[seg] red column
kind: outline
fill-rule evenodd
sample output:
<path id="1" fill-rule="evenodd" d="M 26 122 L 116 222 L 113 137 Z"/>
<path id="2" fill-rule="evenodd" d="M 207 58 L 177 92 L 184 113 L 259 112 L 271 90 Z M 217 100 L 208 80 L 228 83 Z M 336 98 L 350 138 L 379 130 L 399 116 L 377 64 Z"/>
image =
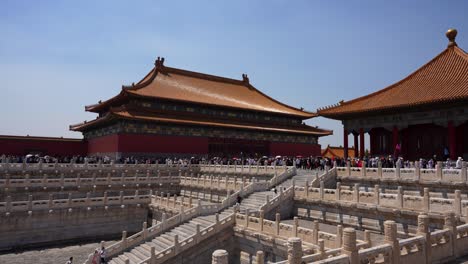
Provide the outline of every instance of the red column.
<path id="1" fill-rule="evenodd" d="M 364 131 L 363 128 L 360 128 L 360 148 L 359 157 L 362 158 L 364 157 L 365 153 L 364 135 Z"/>
<path id="2" fill-rule="evenodd" d="M 449 121 L 448 124 L 448 131 L 449 149 L 450 159 L 455 160 L 456 158 L 456 132 L 455 127 L 453 121 Z"/>
<path id="3" fill-rule="evenodd" d="M 358 135 L 354 133 L 353 132 L 354 140 L 354 149 L 356 159 L 358 156 L 359 158 L 358 142 Z"/>
<path id="4" fill-rule="evenodd" d="M 345 128 L 344 127 L 343 133 L 344 139 L 343 137 L 344 141 L 344 158 L 347 159 L 348 157 L 348 130 Z"/>

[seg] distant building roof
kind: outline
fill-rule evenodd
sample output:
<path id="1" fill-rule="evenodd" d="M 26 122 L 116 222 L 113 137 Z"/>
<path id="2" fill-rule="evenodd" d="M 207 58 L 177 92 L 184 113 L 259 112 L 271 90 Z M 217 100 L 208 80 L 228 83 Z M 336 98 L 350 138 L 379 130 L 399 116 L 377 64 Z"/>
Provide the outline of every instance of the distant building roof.
<path id="1" fill-rule="evenodd" d="M 344 158 L 344 148 L 342 147 L 337 147 L 328 145 L 326 149 L 322 150 L 322 157 L 332 158 L 335 157 Z M 348 150 L 348 157 L 354 157 L 355 155 L 354 149 L 353 147 L 349 147 Z"/>
<path id="2" fill-rule="evenodd" d="M 436 104 L 441 104 L 461 102 L 466 102 L 468 99 L 468 55 L 465 51 L 458 47 L 455 41 L 456 34 L 456 30 L 450 30 L 446 33 L 449 40 L 449 45 L 445 50 L 420 68 L 402 80 L 383 89 L 365 96 L 357 98 L 347 102 L 342 101 L 338 104 L 330 107 L 323 108 L 318 110 L 318 115 L 339 120 L 356 114 L 381 112 L 412 108 L 418 106 L 430 106 Z"/>
<path id="3" fill-rule="evenodd" d="M 107 101 L 85 107 L 86 111 L 98 112 L 102 112 L 106 110 L 111 106 L 115 106 L 114 102 L 119 101 L 128 96 L 135 96 L 164 99 L 224 107 L 258 111 L 295 116 L 304 119 L 315 117 L 316 114 L 286 105 L 264 94 L 251 85 L 247 76 L 243 74 L 243 80 L 237 80 L 195 72 L 174 68 L 168 67 L 164 65 L 164 58 L 160 59 L 158 58 L 153 69 L 139 82 L 130 86 L 123 86 L 121 92 Z"/>

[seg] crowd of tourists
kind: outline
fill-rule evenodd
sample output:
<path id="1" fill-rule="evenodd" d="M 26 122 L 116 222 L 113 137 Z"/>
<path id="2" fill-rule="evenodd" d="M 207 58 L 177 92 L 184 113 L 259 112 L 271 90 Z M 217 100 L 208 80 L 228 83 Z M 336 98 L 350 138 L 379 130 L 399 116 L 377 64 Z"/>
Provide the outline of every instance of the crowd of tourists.
<path id="1" fill-rule="evenodd" d="M 348 158 L 347 160 L 338 158 L 334 159 L 338 166 L 342 167 L 347 166 L 347 162 L 349 161 L 351 167 L 363 167 L 363 161 L 366 165 L 366 167 L 373 168 L 377 168 L 380 162 L 382 168 L 415 168 L 415 162 L 409 160 L 405 160 L 401 157 L 394 158 L 394 156 L 390 155 L 385 157 L 363 157 L 362 159 L 358 158 Z M 464 161 L 462 157 L 458 157 L 457 160 L 452 160 L 449 158 L 442 162 L 442 167 L 448 169 L 452 168 L 461 169 Z M 438 161 L 436 156 L 429 159 L 424 159 L 422 158 L 418 160 L 419 166 L 420 168 L 429 169 L 434 169 Z"/>
<path id="2" fill-rule="evenodd" d="M 380 161 L 382 168 L 393 168 L 397 167 L 404 168 L 414 168 L 415 162 L 398 157 L 396 159 L 393 155 L 376 157 L 350 158 L 346 159 L 338 157 L 329 158 L 325 157 L 281 156 L 267 157 L 269 156 L 240 158 L 234 157 L 167 157 L 129 157 L 114 159 L 107 156 L 52 156 L 46 155 L 44 156 L 29 154 L 24 156 L 16 155 L 0 155 L 0 163 L 40 163 L 54 163 L 97 164 L 95 163 L 109 164 L 112 162 L 118 164 L 162 164 L 187 166 L 190 164 L 195 164 L 240 165 L 246 165 L 291 166 L 295 165 L 298 169 L 311 170 L 319 169 L 323 170 L 327 165 L 330 169 L 336 163 L 340 167 L 346 166 L 349 161 L 351 167 L 362 167 L 364 162 L 368 168 L 377 168 Z M 439 160 L 435 156 L 429 159 L 418 159 L 420 168 L 433 169 Z M 457 160 L 446 159 L 443 163 L 443 168 L 461 168 L 464 161 L 460 156 Z"/>

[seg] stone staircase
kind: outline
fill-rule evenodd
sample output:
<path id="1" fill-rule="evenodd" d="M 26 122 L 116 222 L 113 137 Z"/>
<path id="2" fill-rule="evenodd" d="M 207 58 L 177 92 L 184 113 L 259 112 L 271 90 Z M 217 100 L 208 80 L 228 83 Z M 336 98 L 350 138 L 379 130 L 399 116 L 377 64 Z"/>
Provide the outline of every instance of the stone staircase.
<path id="1" fill-rule="evenodd" d="M 211 227 L 218 223 L 220 224 L 216 230 L 212 230 L 210 235 L 217 235 L 213 232 L 219 232 L 220 228 L 226 228 L 226 224 L 234 225 L 234 218 L 233 214 L 236 207 L 235 205 L 222 210 L 219 214 L 201 215 L 194 217 L 155 237 L 150 240 L 143 242 L 132 247 L 131 246 L 126 250 L 112 258 L 108 263 L 117 264 L 133 264 L 148 263 L 149 258 L 154 259 L 155 263 L 163 263 L 164 259 L 180 252 L 174 248 L 181 246 L 180 250 L 184 250 L 189 244 L 194 245 L 199 241 L 193 241 L 197 234 L 200 234 L 200 231 Z M 276 195 L 273 191 L 255 191 L 243 199 L 239 207 L 241 214 L 247 210 L 252 213 L 259 212 L 261 208 L 267 201 L 267 195 L 270 200 L 280 195 L 279 188 Z M 220 205 L 220 203 L 207 202 L 206 195 L 201 195 L 197 193 L 196 196 L 192 196 L 192 202 L 197 201 L 198 206 L 207 206 Z M 286 180 L 281 186 L 281 188 L 286 187 L 287 184 L 292 185 L 292 181 Z M 205 239 L 207 236 L 201 234 L 200 239 Z M 181 197 L 176 197 L 176 200 L 180 200 Z"/>
<path id="2" fill-rule="evenodd" d="M 187 222 L 172 229 L 154 238 L 150 241 L 146 242 L 135 247 L 129 251 L 111 259 L 108 263 L 111 264 L 137 264 L 142 262 L 151 257 L 151 248 L 154 247 L 156 255 L 157 254 L 173 246 L 176 240 L 179 242 L 193 236 L 198 232 L 216 223 L 216 215 L 210 215 L 206 216 L 200 216 L 193 218 Z M 225 211 L 218 215 L 219 219 L 223 219 L 231 215 L 231 212 Z"/>

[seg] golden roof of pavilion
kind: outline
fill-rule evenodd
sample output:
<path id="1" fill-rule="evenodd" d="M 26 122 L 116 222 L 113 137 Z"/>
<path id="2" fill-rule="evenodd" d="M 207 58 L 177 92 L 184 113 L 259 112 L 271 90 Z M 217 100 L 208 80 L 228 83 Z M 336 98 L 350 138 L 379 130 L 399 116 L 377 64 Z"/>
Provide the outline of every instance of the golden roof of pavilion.
<path id="1" fill-rule="evenodd" d="M 243 79 L 239 80 L 168 67 L 164 65 L 164 58 L 158 58 L 155 63 L 155 67 L 139 82 L 130 86 L 123 86 L 121 92 L 117 95 L 103 102 L 85 107 L 86 111 L 97 112 L 102 112 L 124 100 L 126 97 L 133 96 L 150 98 L 163 99 L 230 108 L 245 110 L 265 112 L 299 117 L 305 119 L 316 117 L 315 113 L 305 111 L 282 103 L 270 97 L 258 90 L 251 84 L 246 74 L 242 75 Z"/>
<path id="2" fill-rule="evenodd" d="M 449 43 L 447 48 L 430 61 L 402 80 L 383 89 L 362 97 L 357 98 L 346 102 L 342 101 L 338 104 L 320 109 L 316 112 L 321 116 L 327 117 L 340 120 L 348 117 L 365 114 L 378 113 L 407 109 L 412 109 L 415 107 L 429 107 L 440 104 L 451 104 L 459 102 L 466 102 L 468 99 L 468 54 L 457 45 L 455 41 L 457 30 L 451 29 L 446 34 L 449 40 Z"/>

